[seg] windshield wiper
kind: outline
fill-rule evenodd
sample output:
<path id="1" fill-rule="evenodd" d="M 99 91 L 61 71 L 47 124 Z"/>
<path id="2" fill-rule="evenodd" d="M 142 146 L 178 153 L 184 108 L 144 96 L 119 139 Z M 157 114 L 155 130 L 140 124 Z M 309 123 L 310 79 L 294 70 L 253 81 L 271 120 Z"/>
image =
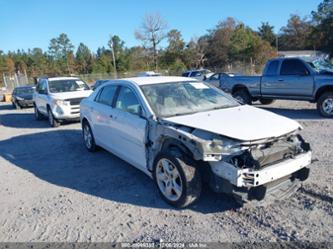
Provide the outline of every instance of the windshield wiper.
<path id="1" fill-rule="evenodd" d="M 186 112 L 178 113 L 167 115 L 164 117 L 169 117 L 180 116 L 194 114 L 200 112 L 198 111 L 194 111 L 190 112 Z"/>

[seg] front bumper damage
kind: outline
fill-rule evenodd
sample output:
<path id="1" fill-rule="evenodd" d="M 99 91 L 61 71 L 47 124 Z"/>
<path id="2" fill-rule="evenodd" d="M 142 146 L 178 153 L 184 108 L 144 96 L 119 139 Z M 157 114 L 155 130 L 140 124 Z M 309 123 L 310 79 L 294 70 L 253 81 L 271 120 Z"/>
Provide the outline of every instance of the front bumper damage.
<path id="1" fill-rule="evenodd" d="M 254 170 L 249 168 L 243 169 L 238 169 L 233 165 L 222 161 L 216 162 L 210 162 L 211 168 L 214 174 L 227 180 L 233 185 L 237 187 L 256 187 L 277 180 L 286 176 L 291 175 L 296 172 L 307 166 L 311 163 L 311 151 L 299 155 L 294 158 L 286 160 L 259 170 Z"/>
<path id="2" fill-rule="evenodd" d="M 196 161 L 202 170 L 203 178 L 215 192 L 231 194 L 237 199 L 243 202 L 254 199 L 259 200 L 266 198 L 268 193 L 279 191 L 286 193 L 294 188 L 298 188 L 298 183 L 307 179 L 310 171 L 307 167 L 311 162 L 311 152 L 310 145 L 304 141 L 302 137 L 298 134 L 298 130 L 293 131 L 280 137 L 274 137 L 253 141 L 242 141 L 197 129 L 163 122 L 159 124 L 151 137 L 160 137 L 149 144 L 149 149 L 148 158 L 154 158 L 157 152 L 166 148 L 170 145 L 164 141 L 185 147 L 183 151 Z M 150 167 L 152 170 L 152 160 L 148 160 Z"/>
<path id="3" fill-rule="evenodd" d="M 294 146 L 286 147 L 286 140 L 273 142 L 269 149 L 262 149 L 263 156 L 252 157 L 259 151 L 252 153 L 245 152 L 247 159 L 242 164 L 236 165 L 234 160 L 223 160 L 209 163 L 211 171 L 210 185 L 214 191 L 232 194 L 236 200 L 242 203 L 254 200 L 260 201 L 269 196 L 276 196 L 277 199 L 292 193 L 299 188 L 301 182 L 305 181 L 309 177 L 310 169 L 307 167 L 311 164 L 312 158 L 312 153 L 309 144 L 304 141 L 298 134 L 297 137 L 297 142 L 290 142 Z M 242 168 L 238 166 L 243 164 Z M 298 148 L 297 151 L 293 149 Z"/>

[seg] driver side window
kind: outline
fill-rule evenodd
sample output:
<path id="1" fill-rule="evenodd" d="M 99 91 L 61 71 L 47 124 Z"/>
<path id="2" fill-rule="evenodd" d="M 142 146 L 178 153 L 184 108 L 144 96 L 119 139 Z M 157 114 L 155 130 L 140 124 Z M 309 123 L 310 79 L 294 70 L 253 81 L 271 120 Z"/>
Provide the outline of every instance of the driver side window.
<path id="1" fill-rule="evenodd" d="M 119 109 L 123 111 L 128 112 L 135 115 L 141 115 L 142 110 L 141 107 L 141 106 L 136 96 L 132 90 L 130 88 L 126 87 L 121 87 L 121 88 L 118 95 L 116 103 L 115 108 Z"/>

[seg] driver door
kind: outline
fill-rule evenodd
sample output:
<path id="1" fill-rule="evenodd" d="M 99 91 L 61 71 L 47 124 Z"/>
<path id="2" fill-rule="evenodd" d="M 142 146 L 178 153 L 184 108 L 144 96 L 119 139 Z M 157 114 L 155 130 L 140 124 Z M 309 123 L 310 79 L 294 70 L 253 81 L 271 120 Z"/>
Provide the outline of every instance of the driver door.
<path id="1" fill-rule="evenodd" d="M 37 88 L 36 89 L 34 101 L 35 101 L 35 104 L 38 110 L 45 115 L 47 115 L 47 108 L 46 108 L 48 101 L 47 85 L 47 81 L 45 80 L 41 80 L 38 84 Z"/>
<path id="2" fill-rule="evenodd" d="M 117 142 L 114 150 L 119 156 L 139 169 L 146 170 L 146 136 L 147 138 L 146 129 L 147 123 L 146 119 L 142 117 L 142 106 L 134 91 L 130 88 L 125 86 L 121 86 L 115 102 L 112 126 L 113 132 L 113 140 Z"/>

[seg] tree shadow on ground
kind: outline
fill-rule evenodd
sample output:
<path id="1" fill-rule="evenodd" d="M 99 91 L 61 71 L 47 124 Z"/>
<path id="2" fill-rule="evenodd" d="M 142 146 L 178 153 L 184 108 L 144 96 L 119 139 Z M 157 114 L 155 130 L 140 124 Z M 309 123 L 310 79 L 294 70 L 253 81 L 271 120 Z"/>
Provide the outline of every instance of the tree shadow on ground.
<path id="1" fill-rule="evenodd" d="M 148 176 L 117 157 L 101 149 L 95 153 L 91 153 L 86 150 L 82 142 L 81 131 L 72 129 L 73 130 L 58 130 L 17 136 L 6 140 L 0 141 L 0 156 L 7 160 L 14 166 L 19 167 L 32 173 L 37 177 L 50 183 L 79 191 L 91 195 L 117 202 L 154 208 L 174 209 L 162 200 L 153 181 Z M 192 206 L 188 208 L 198 212 L 207 213 L 211 213 L 224 211 L 239 208 L 238 204 L 232 199 L 222 194 L 216 194 L 207 189 L 204 189 L 200 200 Z"/>

